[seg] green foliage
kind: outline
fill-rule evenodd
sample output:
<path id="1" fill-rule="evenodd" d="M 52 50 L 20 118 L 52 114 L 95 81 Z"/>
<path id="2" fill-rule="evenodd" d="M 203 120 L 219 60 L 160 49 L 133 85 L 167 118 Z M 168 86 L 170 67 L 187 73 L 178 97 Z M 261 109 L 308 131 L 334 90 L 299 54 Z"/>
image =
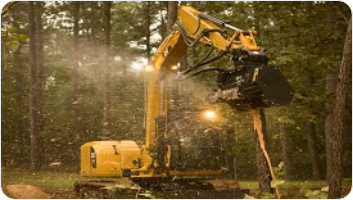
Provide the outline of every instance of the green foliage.
<path id="1" fill-rule="evenodd" d="M 275 194 L 269 193 L 270 192 L 266 192 L 262 193 L 262 197 L 261 195 L 262 199 L 276 199 L 276 198 Z"/>
<path id="2" fill-rule="evenodd" d="M 285 181 L 284 180 L 274 179 L 276 180 L 272 180 L 271 183 L 271 188 L 274 188 L 285 183 Z"/>
<path id="3" fill-rule="evenodd" d="M 22 171 L 10 171 L 4 170 L 1 175 L 2 185 L 19 184 L 17 183 L 33 185 L 46 190 L 71 190 L 76 181 L 78 181 L 80 178 L 78 174 L 67 173 L 49 172 L 40 172 L 34 173 Z"/>
<path id="4" fill-rule="evenodd" d="M 284 163 L 282 160 L 278 165 L 277 167 L 274 167 L 274 171 L 276 178 L 281 179 L 283 178 L 285 174 L 284 167 Z M 281 184 L 284 183 L 283 181 Z M 278 179 L 277 181 L 279 181 Z"/>
<path id="5" fill-rule="evenodd" d="M 308 190 L 305 192 L 305 196 L 309 199 L 326 199 L 328 198 L 328 194 L 329 188 L 327 185 L 326 187 L 324 187 L 319 190 Z"/>
<path id="6" fill-rule="evenodd" d="M 18 28 L 16 27 L 11 26 L 7 27 L 3 30 L 2 28 L 1 35 L 1 40 L 3 45 L 13 52 L 16 52 L 22 43 L 23 43 L 27 42 L 28 38 L 25 34 L 19 34 L 18 32 Z"/>
<path id="7" fill-rule="evenodd" d="M 166 30 L 161 17 L 165 20 L 166 12 L 166 2 L 116 2 L 112 3 L 111 55 L 107 57 L 103 56 L 104 32 L 102 28 L 103 15 L 102 2 L 80 2 L 79 44 L 78 91 L 80 99 L 72 101 L 73 67 L 78 64 L 73 62 L 75 53 L 72 46 L 73 16 L 75 12 L 71 2 L 47 2 L 43 14 L 44 73 L 43 110 L 44 125 L 39 135 L 41 157 L 43 168 L 54 162 L 61 161 L 65 169 L 79 170 L 79 146 L 87 141 L 101 139 L 103 107 L 102 88 L 104 65 L 109 58 L 111 62 L 111 131 L 110 140 L 123 139 L 144 140 L 144 134 L 144 77 L 143 72 L 133 69 L 131 64 L 146 57 L 147 33 L 153 35 L 150 44 L 152 54 L 160 43 Z M 201 11 L 229 20 L 232 25 L 244 29 L 254 29 L 258 31 L 256 38 L 258 44 L 267 48 L 270 64 L 278 66 L 287 78 L 292 86 L 294 93 L 293 103 L 285 108 L 274 108 L 266 109 L 269 153 L 273 163 L 280 163 L 282 159 L 281 138 L 279 132 L 279 123 L 286 123 L 291 144 L 292 168 L 301 170 L 294 174 L 297 179 L 311 179 L 311 163 L 307 145 L 306 121 L 314 122 L 317 131 L 319 154 L 322 164 L 325 157 L 324 148 L 324 104 L 326 99 L 325 92 L 326 73 L 336 70 L 340 63 L 344 37 L 347 25 L 346 19 L 351 14 L 348 6 L 340 2 L 192 2 L 181 2 L 190 5 Z M 27 3 L 13 8 L 13 18 L 3 19 L 1 36 L 2 40 L 2 102 L 2 165 L 27 167 L 29 156 L 28 82 L 28 42 Z M 189 104 L 201 109 L 207 107 L 216 108 L 219 115 L 216 125 L 224 130 L 230 127 L 235 128 L 234 145 L 228 157 L 236 157 L 237 176 L 241 179 L 255 179 L 257 175 L 256 157 L 251 112 L 230 110 L 227 105 L 210 105 L 201 99 L 215 86 L 216 73 L 207 73 L 195 78 L 188 86 L 197 85 L 187 95 Z M 351 177 L 351 91 L 346 99 L 348 103 L 346 116 L 345 133 L 344 171 L 346 177 Z M 194 50 L 188 49 L 188 63 L 192 64 L 205 56 L 209 49 L 202 45 L 197 45 Z M 82 111 L 80 118 L 81 136 L 76 133 L 72 110 L 77 107 Z M 230 69 L 233 65 L 227 60 L 219 60 L 209 66 L 219 66 Z M 279 180 L 284 175 L 283 165 L 275 169 Z M 279 186 L 284 188 L 291 184 L 287 182 Z M 151 10 L 145 9 L 148 3 Z M 151 27 L 146 25 L 149 19 Z M 212 56 L 219 52 L 215 51 Z"/>

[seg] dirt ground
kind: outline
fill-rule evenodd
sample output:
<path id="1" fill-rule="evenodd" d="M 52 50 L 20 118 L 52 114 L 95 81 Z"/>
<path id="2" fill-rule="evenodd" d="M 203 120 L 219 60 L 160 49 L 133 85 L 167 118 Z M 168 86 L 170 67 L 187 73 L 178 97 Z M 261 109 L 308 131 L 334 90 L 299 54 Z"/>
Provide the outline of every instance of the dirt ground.
<path id="1" fill-rule="evenodd" d="M 79 199 L 76 195 L 74 191 L 75 190 L 57 190 L 53 191 L 47 191 L 45 192 L 51 196 L 51 198 L 56 199 Z"/>

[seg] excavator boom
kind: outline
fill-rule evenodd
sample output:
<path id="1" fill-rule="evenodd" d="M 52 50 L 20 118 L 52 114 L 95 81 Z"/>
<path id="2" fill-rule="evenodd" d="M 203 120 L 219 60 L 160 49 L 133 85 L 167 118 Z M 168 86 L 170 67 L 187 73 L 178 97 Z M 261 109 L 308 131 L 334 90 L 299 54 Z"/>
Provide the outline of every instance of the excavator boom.
<path id="1" fill-rule="evenodd" d="M 212 71 L 218 71 L 219 73 L 217 80 L 218 84 L 218 88 L 211 92 L 208 98 L 210 102 L 214 103 L 223 102 L 228 103 L 232 108 L 241 109 L 245 109 L 266 107 L 290 104 L 292 97 L 292 92 L 290 86 L 278 68 L 267 65 L 268 58 L 265 54 L 265 48 L 257 46 L 254 36 L 257 31 L 244 31 L 231 25 L 225 21 L 198 11 L 190 6 L 181 6 L 178 14 L 178 18 L 172 31 L 162 43 L 152 58 L 146 69 L 148 75 L 147 94 L 146 105 L 147 105 L 146 128 L 146 145 L 147 149 L 151 149 L 155 148 L 154 142 L 156 137 L 156 119 L 161 118 L 167 118 L 168 96 L 168 84 L 176 84 L 176 79 L 183 79 L 179 77 L 192 77 L 205 72 Z M 199 62 L 185 69 L 180 69 L 177 73 L 178 63 L 189 47 L 196 45 L 200 42 L 211 49 L 207 56 Z M 226 68 L 212 67 L 202 67 L 222 58 L 227 58 L 231 61 L 231 65 Z M 214 49 L 218 50 L 219 54 L 213 58 L 209 58 Z M 233 31 L 233 35 L 228 35 L 224 29 L 229 29 Z M 165 124 L 165 133 L 168 126 Z M 222 25 L 223 29 L 216 25 Z"/>

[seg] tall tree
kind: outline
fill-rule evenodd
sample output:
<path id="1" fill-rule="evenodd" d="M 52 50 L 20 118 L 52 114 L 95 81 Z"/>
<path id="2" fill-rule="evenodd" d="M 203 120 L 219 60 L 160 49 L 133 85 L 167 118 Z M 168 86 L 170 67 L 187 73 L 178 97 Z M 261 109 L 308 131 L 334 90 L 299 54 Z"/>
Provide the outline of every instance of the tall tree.
<path id="1" fill-rule="evenodd" d="M 334 107 L 333 103 L 335 91 L 336 86 L 338 81 L 337 74 L 337 69 L 331 65 L 329 63 L 327 66 L 326 82 L 325 89 L 325 111 L 326 115 L 325 122 L 325 135 L 326 141 L 325 139 L 326 153 L 326 180 L 329 180 L 330 173 L 331 169 L 330 170 L 332 159 L 331 144 L 330 140 L 332 131 L 333 123 L 333 107 Z M 327 12 L 326 16 L 327 22 L 326 27 L 327 31 L 332 33 L 333 27 L 333 13 L 331 10 Z"/>
<path id="2" fill-rule="evenodd" d="M 161 1 L 159 7 L 159 13 L 161 21 L 160 29 L 159 30 L 159 34 L 161 35 L 162 39 L 166 39 L 165 38 L 167 35 L 167 26 L 165 17 L 163 13 L 165 10 L 168 10 L 168 1 Z"/>
<path id="3" fill-rule="evenodd" d="M 145 4 L 145 16 L 144 16 L 146 21 L 145 22 L 145 31 L 146 41 L 145 39 L 146 45 L 146 55 L 148 60 L 150 59 L 151 55 L 151 46 L 150 42 L 151 36 L 151 32 L 150 28 L 151 24 L 151 3 L 150 1 L 146 1 Z"/>
<path id="4" fill-rule="evenodd" d="M 29 85 L 30 89 L 29 96 L 29 111 L 30 131 L 31 161 L 31 170 L 37 170 L 37 142 L 38 128 L 37 126 L 38 122 L 36 102 L 37 102 L 37 64 L 36 47 L 37 43 L 36 38 L 36 2 L 29 2 L 28 11 L 28 15 L 29 37 L 29 76 Z"/>
<path id="5" fill-rule="evenodd" d="M 110 65 L 110 49 L 111 19 L 111 2 L 109 1 L 104 1 L 103 10 L 104 8 L 104 15 L 103 19 L 104 29 L 104 40 L 105 62 L 104 70 L 103 89 L 103 134 L 106 136 L 110 134 L 109 114 L 110 110 L 110 72 L 111 74 Z"/>
<path id="6" fill-rule="evenodd" d="M 291 180 L 292 178 L 292 165 L 291 158 L 290 147 L 289 143 L 290 143 L 289 137 L 287 129 L 287 125 L 283 122 L 281 122 L 280 125 L 281 144 L 282 148 L 282 156 L 284 164 L 285 176 L 285 177 L 287 180 Z M 281 56 L 282 44 L 281 40 L 283 40 L 282 37 L 280 22 L 276 22 L 277 26 L 277 35 L 276 50 L 276 54 L 277 58 L 280 58 Z M 259 29 L 257 30 L 261 30 L 260 26 Z"/>
<path id="7" fill-rule="evenodd" d="M 285 123 L 281 123 L 280 126 L 281 143 L 282 151 L 282 159 L 284 163 L 285 178 L 286 180 L 290 180 L 293 178 L 292 175 L 292 164 L 290 146 L 290 141 L 286 124 Z"/>
<path id="8" fill-rule="evenodd" d="M 36 103 L 35 101 L 37 124 L 37 142 L 41 143 L 42 135 L 40 134 L 42 131 L 44 126 L 43 105 L 44 101 L 43 97 L 44 81 L 45 77 L 44 76 L 44 65 L 43 42 L 43 27 L 42 22 L 43 6 L 43 2 L 38 1 L 36 4 L 35 19 L 35 23 L 36 31 L 35 29 L 36 45 L 36 81 L 35 91 L 36 93 Z M 37 161 L 37 165 L 41 165 L 42 163 L 42 155 L 38 153 Z M 41 150 L 40 148 L 41 146 L 36 147 Z"/>
<path id="9" fill-rule="evenodd" d="M 346 35 L 339 75 L 339 79 L 336 90 L 336 98 L 334 103 L 333 118 L 333 124 L 332 131 L 330 139 L 331 144 L 330 148 L 332 155 L 331 161 L 329 164 L 330 168 L 329 181 L 329 199 L 341 198 L 342 165 L 342 160 L 343 142 L 342 137 L 344 126 L 344 113 L 346 100 L 347 90 L 347 84 L 349 81 L 349 75 L 351 71 L 352 63 L 352 22 L 350 17 Z"/>
<path id="10" fill-rule="evenodd" d="M 80 111 L 81 99 L 79 92 L 79 78 L 78 74 L 79 60 L 79 29 L 80 31 L 79 25 L 80 15 L 79 17 L 80 7 L 80 3 L 82 2 L 75 1 L 71 2 L 72 6 L 70 10 L 73 18 L 73 41 L 72 48 L 74 53 L 74 57 L 72 65 L 73 69 L 72 82 L 72 100 L 73 110 L 72 108 L 73 119 L 72 124 L 73 122 L 73 130 L 77 137 L 81 139 L 81 115 Z"/>
<path id="11" fill-rule="evenodd" d="M 177 19 L 178 2 L 179 1 L 168 1 L 168 5 L 167 20 L 167 32 L 170 33 L 174 24 Z"/>
<path id="12" fill-rule="evenodd" d="M 316 135 L 316 128 L 315 124 L 312 120 L 307 122 L 307 135 L 308 147 L 311 163 L 313 176 L 314 180 L 320 180 L 322 175 L 320 162 L 318 150 L 318 141 Z M 314 88 L 315 80 L 314 76 L 311 72 L 309 67 L 310 65 L 309 60 L 307 60 L 306 68 L 308 73 L 307 74 L 307 81 L 310 88 Z M 306 9 L 308 13 L 307 16 L 309 18 L 313 10 L 313 5 L 308 3 L 307 5 L 306 3 Z M 314 117 L 314 111 L 313 111 L 309 114 Z"/>
<path id="13" fill-rule="evenodd" d="M 21 166 L 29 164 L 27 162 L 28 158 L 21 155 L 26 155 L 29 149 L 23 147 L 28 146 L 28 138 L 30 138 L 28 134 L 27 127 L 26 119 L 28 115 L 26 112 L 28 112 L 28 108 L 22 109 L 26 107 L 27 95 L 28 93 L 24 91 L 27 83 L 26 79 L 26 75 L 27 68 L 25 64 L 25 59 L 23 58 L 27 55 L 21 50 L 25 47 L 23 44 L 20 44 L 17 50 L 13 54 L 13 65 L 14 65 L 13 69 L 15 73 L 14 78 L 14 83 L 13 88 L 15 91 L 14 99 L 15 107 L 14 111 L 15 111 L 15 126 L 14 134 L 16 138 L 15 141 L 18 141 L 16 145 L 17 145 L 19 156 L 16 156 Z M 21 19 L 21 13 L 23 17 L 23 14 L 16 9 L 10 9 L 11 19 L 13 27 L 17 28 L 19 34 L 22 34 L 24 30 L 20 28 L 20 24 L 18 23 Z"/>
<path id="14" fill-rule="evenodd" d="M 320 180 L 321 178 L 321 168 L 318 151 L 317 145 L 316 132 L 316 128 L 314 123 L 312 122 L 307 122 L 308 143 L 308 148 L 311 161 L 311 163 L 313 171 L 313 178 L 316 180 Z"/>

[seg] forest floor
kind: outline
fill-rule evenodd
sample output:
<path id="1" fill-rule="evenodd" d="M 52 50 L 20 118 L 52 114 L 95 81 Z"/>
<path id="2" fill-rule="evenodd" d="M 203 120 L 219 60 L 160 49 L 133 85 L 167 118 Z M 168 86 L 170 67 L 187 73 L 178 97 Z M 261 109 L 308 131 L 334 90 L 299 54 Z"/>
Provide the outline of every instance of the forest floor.
<path id="1" fill-rule="evenodd" d="M 38 187 L 51 196 L 51 198 L 60 199 L 73 199 L 77 198 L 73 190 L 75 182 L 84 180 L 86 179 L 81 177 L 76 173 L 70 173 L 50 171 L 42 171 L 34 173 L 21 170 L 2 169 L 1 174 L 1 183 L 3 192 L 6 185 L 15 184 L 26 184 L 33 185 Z M 282 198 L 289 198 L 287 199 L 297 198 L 320 197 L 320 195 L 324 195 L 324 189 L 327 185 L 327 181 L 288 181 L 278 186 Z M 259 184 L 255 181 L 239 181 L 241 188 L 250 190 L 250 195 L 255 195 Z M 351 191 L 351 180 L 345 180 L 343 183 L 343 195 L 345 196 Z M 130 179 L 123 178 L 118 181 L 128 183 Z"/>

